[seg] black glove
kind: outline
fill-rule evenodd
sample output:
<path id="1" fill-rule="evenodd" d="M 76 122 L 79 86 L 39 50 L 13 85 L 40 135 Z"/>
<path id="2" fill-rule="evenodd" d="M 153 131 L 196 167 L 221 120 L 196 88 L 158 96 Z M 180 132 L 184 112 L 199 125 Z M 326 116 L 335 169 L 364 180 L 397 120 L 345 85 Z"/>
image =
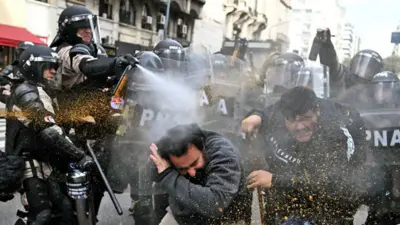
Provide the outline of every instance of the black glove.
<path id="1" fill-rule="evenodd" d="M 14 195 L 9 193 L 0 192 L 0 201 L 5 202 L 12 200 L 14 197 Z"/>
<path id="2" fill-rule="evenodd" d="M 330 67 L 331 71 L 335 71 L 338 66 L 338 64 L 336 52 L 333 44 L 331 40 L 332 35 L 329 28 L 325 28 L 327 29 L 318 29 L 312 45 L 309 57 L 309 59 L 315 61 L 318 55 L 319 55 L 320 63 Z"/>
<path id="3" fill-rule="evenodd" d="M 95 168 L 95 164 L 92 158 L 93 157 L 88 156 L 84 156 L 82 159 L 77 162 L 76 167 L 79 169 L 86 171 L 91 170 Z"/>
<path id="4" fill-rule="evenodd" d="M 327 29 L 318 29 L 317 31 L 316 38 L 315 36 L 314 40 L 319 42 L 322 43 L 332 43 L 331 40 L 331 33 L 329 28 L 325 28 Z"/>
<path id="5" fill-rule="evenodd" d="M 126 66 L 131 65 L 133 66 L 139 63 L 139 61 L 130 54 L 125 54 L 125 55 L 118 57 L 117 58 L 116 65 L 117 67 L 121 67 L 125 68 Z"/>

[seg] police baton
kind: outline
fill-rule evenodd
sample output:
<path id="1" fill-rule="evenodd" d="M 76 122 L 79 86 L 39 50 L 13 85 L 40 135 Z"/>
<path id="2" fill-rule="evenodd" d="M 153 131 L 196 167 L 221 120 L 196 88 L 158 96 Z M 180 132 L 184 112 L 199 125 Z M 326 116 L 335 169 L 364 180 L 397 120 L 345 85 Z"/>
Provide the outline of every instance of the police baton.
<path id="1" fill-rule="evenodd" d="M 256 135 L 256 130 L 255 132 L 243 133 L 240 134 L 244 141 L 248 144 L 252 161 L 253 162 L 252 169 L 254 171 L 260 168 L 261 168 L 262 163 L 261 158 L 257 153 L 256 149 L 253 144 L 255 143 Z M 256 188 L 257 192 L 258 201 L 259 203 L 260 215 L 261 225 L 266 225 L 265 220 L 265 208 L 264 206 L 262 190 L 260 188 Z"/>
<path id="2" fill-rule="evenodd" d="M 112 202 L 118 214 L 121 215 L 123 214 L 123 211 L 113 191 L 112 190 L 110 185 L 103 171 L 99 162 L 98 161 L 93 149 L 90 144 L 90 142 L 88 139 L 87 144 L 87 148 L 90 154 L 93 159 L 96 166 L 101 176 L 106 188 L 106 192 L 107 191 Z"/>

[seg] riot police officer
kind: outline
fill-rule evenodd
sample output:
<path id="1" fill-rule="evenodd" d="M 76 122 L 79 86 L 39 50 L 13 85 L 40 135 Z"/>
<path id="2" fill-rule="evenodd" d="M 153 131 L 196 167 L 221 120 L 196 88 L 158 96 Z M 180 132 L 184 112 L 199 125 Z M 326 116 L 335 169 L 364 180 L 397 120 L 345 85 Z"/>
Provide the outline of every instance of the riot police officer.
<path id="1" fill-rule="evenodd" d="M 110 77 L 116 76 L 115 81 L 125 68 L 129 65 L 134 65 L 138 62 L 130 54 L 119 57 L 110 58 L 106 57 L 100 44 L 100 30 L 98 17 L 85 7 L 78 5 L 72 5 L 63 10 L 58 19 L 58 33 L 49 47 L 55 47 L 57 52 L 62 60 L 60 71 L 62 75 L 62 85 L 63 89 L 57 97 L 61 107 L 65 109 L 76 110 L 73 112 L 67 112 L 67 114 L 86 113 L 81 117 L 92 116 L 97 124 L 81 124 L 74 126 L 76 140 L 83 141 L 80 144 L 84 146 L 84 140 L 88 139 L 92 139 L 97 141 L 94 147 L 96 154 L 101 152 L 104 156 L 97 156 L 104 160 L 102 164 L 107 166 L 110 147 L 107 143 L 110 143 L 115 132 L 115 124 L 109 113 L 109 96 L 107 92 L 101 92 L 115 83 Z M 100 181 L 92 184 L 95 197 L 95 209 L 97 214 L 104 191 L 104 184 Z M 92 132 L 86 132 L 88 126 Z M 88 134 L 92 134 L 89 138 Z"/>
<path id="2" fill-rule="evenodd" d="M 399 79 L 397 75 L 392 72 L 388 71 L 384 71 L 379 73 L 374 76 L 371 81 L 373 93 L 373 98 L 378 105 L 383 108 L 396 108 L 399 104 L 399 88 L 398 90 L 399 84 Z"/>
<path id="3" fill-rule="evenodd" d="M 63 62 L 61 67 L 61 71 L 63 78 L 63 87 L 70 88 L 77 84 L 88 83 L 102 83 L 106 82 L 108 77 L 115 74 L 116 69 L 125 67 L 130 64 L 137 64 L 133 57 L 129 54 L 121 57 L 111 58 L 104 57 L 104 54 L 101 54 L 100 35 L 98 20 L 97 16 L 93 14 L 90 10 L 83 6 L 73 5 L 64 9 L 59 18 L 58 23 L 59 30 L 50 47 L 56 47 L 56 51 L 60 56 Z"/>
<path id="4" fill-rule="evenodd" d="M 16 82 L 21 81 L 21 76 L 19 75 L 18 66 L 17 68 L 18 63 L 18 59 L 22 52 L 28 48 L 29 47 L 35 45 L 31 42 L 27 41 L 23 41 L 18 44 L 18 45 L 16 49 L 16 60 L 11 64 L 6 66 L 0 73 L 0 92 L 1 90 L 0 98 L 0 102 L 5 103 L 7 98 L 12 90 L 12 84 Z"/>
<path id="5" fill-rule="evenodd" d="M 339 63 L 335 49 L 331 40 L 331 34 L 329 29 L 322 29 L 318 30 L 312 46 L 309 59 L 316 60 L 318 54 L 319 55 L 321 63 L 329 67 L 330 74 L 331 96 L 336 97 L 342 92 L 349 89 L 353 86 L 359 84 L 367 84 L 373 77 L 373 76 L 383 70 L 383 59 L 377 52 L 369 49 L 359 51 L 352 59 L 348 68 L 344 64 Z"/>
<path id="6" fill-rule="evenodd" d="M 6 120 L 7 124 L 6 131 L 6 151 L 8 155 L 23 156 L 25 160 L 25 171 L 23 179 L 23 187 L 26 192 L 29 207 L 29 211 L 35 215 L 33 225 L 49 224 L 51 217 L 50 201 L 53 202 L 54 207 L 59 207 L 63 215 L 62 224 L 70 224 L 72 215 L 72 209 L 65 200 L 66 196 L 62 195 L 57 182 L 50 179 L 51 169 L 50 165 L 59 168 L 66 165 L 60 165 L 61 161 L 50 161 L 49 158 L 55 159 L 57 154 L 68 162 L 77 162 L 78 168 L 87 169 L 93 165 L 93 160 L 66 138 L 64 133 L 55 120 L 56 106 L 53 102 L 50 91 L 59 88 L 60 81 L 56 71 L 60 64 L 58 54 L 46 46 L 32 46 L 23 52 L 18 60 L 18 68 L 25 82 L 16 85 L 15 89 L 11 94 L 7 103 L 7 109 L 9 114 Z"/>
<path id="7" fill-rule="evenodd" d="M 1 85 L 5 84 L 3 82 L 7 83 L 8 84 L 9 83 L 8 79 L 3 79 L 4 76 L 8 76 L 11 79 L 18 78 L 15 69 L 17 69 L 18 61 L 19 56 L 20 58 L 21 53 L 29 47 L 35 45 L 31 42 L 27 41 L 22 41 L 17 45 L 15 55 L 16 56 L 16 60 L 11 64 L 7 66 L 0 72 L 1 81 Z"/>

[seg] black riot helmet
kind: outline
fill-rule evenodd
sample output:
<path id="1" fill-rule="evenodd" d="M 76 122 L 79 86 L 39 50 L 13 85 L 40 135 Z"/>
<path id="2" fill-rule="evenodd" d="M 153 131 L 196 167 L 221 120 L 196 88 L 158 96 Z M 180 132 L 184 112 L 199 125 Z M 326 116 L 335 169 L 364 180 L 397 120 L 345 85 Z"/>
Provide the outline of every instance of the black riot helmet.
<path id="1" fill-rule="evenodd" d="M 22 53 L 18 60 L 21 76 L 27 81 L 39 86 L 52 89 L 57 89 L 61 87 L 61 79 L 60 74 L 56 72 L 58 68 L 61 63 L 60 59 L 57 53 L 48 47 L 46 46 L 36 45 L 29 48 Z"/>
<path id="2" fill-rule="evenodd" d="M 185 54 L 183 50 L 183 46 L 177 41 L 171 39 L 167 39 L 167 40 L 160 41 L 154 48 L 153 50 L 155 54 L 156 54 L 161 58 L 173 60 L 178 61 L 185 61 Z"/>
<path id="3" fill-rule="evenodd" d="M 86 44 L 93 43 L 99 46 L 100 40 L 100 30 L 97 16 L 93 14 L 90 10 L 83 6 L 79 5 L 72 5 L 64 9 L 60 15 L 58 22 L 58 31 L 57 35 L 49 47 L 57 47 L 65 42 L 71 45 L 82 43 Z"/>
<path id="4" fill-rule="evenodd" d="M 294 87 L 293 81 L 297 80 L 298 75 L 301 70 L 305 65 L 303 58 L 297 54 L 292 52 L 286 52 L 288 53 L 283 53 L 275 57 L 270 61 L 266 71 L 266 85 L 271 88 L 278 87 L 290 88 Z"/>
<path id="5" fill-rule="evenodd" d="M 382 72 L 383 68 L 383 60 L 381 56 L 375 51 L 371 50 L 363 50 L 361 51 L 360 51 L 351 59 L 349 68 L 350 72 L 354 79 L 356 79 L 355 83 L 366 83 L 370 81 L 377 73 Z"/>
<path id="6" fill-rule="evenodd" d="M 154 53 L 150 51 L 143 51 L 145 52 L 141 52 L 139 56 L 138 54 L 137 56 L 139 60 L 139 65 L 140 65 L 145 68 L 154 72 L 160 72 L 164 70 L 163 64 L 160 58 Z"/>
<path id="7" fill-rule="evenodd" d="M 370 82 L 372 86 L 374 97 L 378 104 L 389 103 L 394 103 L 395 99 L 393 98 L 395 97 L 398 90 L 399 79 L 397 75 L 395 73 L 388 71 L 384 71 L 379 73 L 378 73 L 374 76 Z"/>
<path id="8" fill-rule="evenodd" d="M 31 46 L 35 46 L 34 45 L 32 42 L 28 41 L 24 41 L 20 42 L 16 48 L 16 58 L 18 59 L 22 52 L 24 51 Z"/>

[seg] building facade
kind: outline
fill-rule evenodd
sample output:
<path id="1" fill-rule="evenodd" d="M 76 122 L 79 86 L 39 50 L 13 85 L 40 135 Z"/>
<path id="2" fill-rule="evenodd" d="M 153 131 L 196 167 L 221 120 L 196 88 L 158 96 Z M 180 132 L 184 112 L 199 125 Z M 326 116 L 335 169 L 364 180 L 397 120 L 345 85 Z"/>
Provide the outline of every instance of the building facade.
<path id="1" fill-rule="evenodd" d="M 122 0 L 57 0 L 58 14 L 69 4 L 81 4 L 86 6 L 94 13 L 100 16 L 100 21 L 102 41 L 104 44 L 118 47 L 118 53 L 133 53 L 134 50 L 142 50 L 154 47 L 158 40 L 158 33 L 163 32 L 166 21 L 166 16 L 167 0 L 150 0 L 144 1 Z M 195 19 L 198 19 L 203 5 L 205 4 L 205 0 L 171 0 L 170 17 L 168 23 L 167 37 L 177 40 L 185 46 L 190 45 L 193 35 Z"/>
<path id="2" fill-rule="evenodd" d="M 194 44 L 201 44 L 206 46 L 210 48 L 211 52 L 216 52 L 220 51 L 224 36 L 225 19 L 226 15 L 223 13 L 224 9 L 224 0 L 209 0 L 204 4 L 200 17 L 201 19 L 196 20 L 194 28 L 193 41 Z"/>
<path id="3" fill-rule="evenodd" d="M 0 24 L 14 26 L 25 30 L 49 45 L 56 35 L 58 26 L 57 21 L 59 16 L 63 9 L 69 5 L 76 4 L 83 5 L 99 16 L 102 43 L 107 46 L 118 47 L 118 54 L 129 53 L 134 53 L 135 50 L 141 50 L 153 47 L 159 39 L 157 34 L 163 32 L 166 21 L 166 11 L 168 0 L 148 0 L 144 1 L 128 0 L 0 0 Z M 171 0 L 171 8 L 167 36 L 177 40 L 185 46 L 189 45 L 193 39 L 193 35 L 195 19 L 198 19 L 206 0 Z M 15 51 L 7 49 L 1 52 L 9 52 Z M 19 13 L 12 13 L 17 7 Z"/>
<path id="4" fill-rule="evenodd" d="M 345 23 L 341 38 L 342 39 L 340 51 L 338 51 L 338 57 L 340 61 L 343 61 L 347 59 L 351 59 L 359 50 L 360 46 L 360 38 L 356 35 L 355 30 L 353 25 L 349 23 Z"/>
<path id="5" fill-rule="evenodd" d="M 302 57 L 307 58 L 314 38 L 316 34 L 317 29 L 322 28 L 328 28 L 331 30 L 331 34 L 334 35 L 331 39 L 336 49 L 340 49 L 342 38 L 341 40 L 342 27 L 344 23 L 343 19 L 345 15 L 345 9 L 339 5 L 338 0 L 328 0 L 324 1 L 312 0 L 292 0 L 292 6 L 293 8 L 289 31 L 290 47 L 288 48 L 292 51 L 296 49 Z"/>
<path id="6" fill-rule="evenodd" d="M 279 0 L 270 0 L 272 1 L 267 1 L 266 6 L 266 12 L 268 20 L 267 29 L 263 30 L 261 35 L 263 40 L 272 40 L 276 42 L 277 50 L 281 52 L 285 52 L 288 50 L 290 41 L 289 38 L 289 26 L 291 17 L 292 7 L 292 1 L 290 0 L 283 1 Z"/>

